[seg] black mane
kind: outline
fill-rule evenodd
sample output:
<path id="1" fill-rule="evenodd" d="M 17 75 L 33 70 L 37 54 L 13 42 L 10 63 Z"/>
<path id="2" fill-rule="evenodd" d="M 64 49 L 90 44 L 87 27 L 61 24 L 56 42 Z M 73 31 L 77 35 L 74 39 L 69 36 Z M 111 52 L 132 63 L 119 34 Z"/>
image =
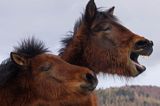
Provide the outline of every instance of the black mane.
<path id="1" fill-rule="evenodd" d="M 43 42 L 35 39 L 36 38 L 28 38 L 30 39 L 26 39 L 22 41 L 19 45 L 19 46 L 14 47 L 14 48 L 13 52 L 20 53 L 18 54 L 23 54 L 31 58 L 32 57 L 33 57 L 40 54 L 48 52 L 48 50 L 45 46 Z M 2 86 L 7 83 L 10 79 L 12 79 L 18 75 L 18 73 L 22 72 L 19 66 L 12 61 L 11 58 L 9 58 L 5 60 L 0 64 L 0 86 Z"/>
<path id="2" fill-rule="evenodd" d="M 75 26 L 74 24 L 73 33 L 72 31 L 68 32 L 70 33 L 66 35 L 66 37 L 61 40 L 62 47 L 59 51 L 59 55 L 62 55 L 64 52 L 65 48 L 67 48 L 67 47 L 70 43 L 71 42 L 72 42 L 74 37 L 73 37 L 77 32 L 79 28 L 82 24 L 83 23 L 85 23 L 85 14 L 83 13 L 80 19 L 76 21 Z M 119 25 L 120 25 L 119 22 L 118 18 L 114 15 L 110 14 L 107 14 L 107 11 L 109 11 L 109 9 L 105 11 L 101 10 L 101 8 L 98 8 L 95 19 L 93 20 L 102 20 L 100 19 L 104 20 L 102 19 L 107 19 L 108 21 L 113 22 Z"/>
<path id="3" fill-rule="evenodd" d="M 21 54 L 28 55 L 26 56 L 33 57 L 40 54 L 48 52 L 48 48 L 46 48 L 43 42 L 35 39 L 36 38 L 28 38 L 30 39 L 25 39 L 18 45 L 20 46 L 14 47 L 14 52 Z"/>

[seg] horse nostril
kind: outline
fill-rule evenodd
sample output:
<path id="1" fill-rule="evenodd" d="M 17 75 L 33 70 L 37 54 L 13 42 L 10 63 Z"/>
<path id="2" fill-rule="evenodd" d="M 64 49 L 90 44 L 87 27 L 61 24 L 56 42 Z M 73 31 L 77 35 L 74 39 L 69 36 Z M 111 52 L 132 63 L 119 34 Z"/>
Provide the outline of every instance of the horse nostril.
<path id="1" fill-rule="evenodd" d="M 148 40 L 141 40 L 137 42 L 136 42 L 135 46 L 136 44 L 136 48 L 140 48 L 151 47 L 153 46 L 153 42 Z"/>
<path id="2" fill-rule="evenodd" d="M 147 56 L 151 55 L 151 54 L 153 51 L 153 42 L 149 40 L 145 39 L 141 40 L 140 40 L 135 43 L 134 52 L 138 53 L 138 55 L 143 55 Z"/>
<path id="3" fill-rule="evenodd" d="M 98 83 L 98 80 L 95 73 L 87 73 L 86 72 L 85 77 L 82 78 L 85 78 L 86 83 L 84 84 L 86 85 L 82 85 L 82 88 L 86 89 L 90 91 L 93 91 L 96 87 Z"/>
<path id="4" fill-rule="evenodd" d="M 87 73 L 85 77 L 85 79 L 89 82 L 94 82 L 92 81 L 96 80 L 96 76 L 93 75 L 89 73 Z"/>
<path id="5" fill-rule="evenodd" d="M 141 48 L 141 47 L 145 47 L 148 43 L 148 41 L 146 40 L 141 40 L 137 42 L 136 43 L 136 47 Z"/>

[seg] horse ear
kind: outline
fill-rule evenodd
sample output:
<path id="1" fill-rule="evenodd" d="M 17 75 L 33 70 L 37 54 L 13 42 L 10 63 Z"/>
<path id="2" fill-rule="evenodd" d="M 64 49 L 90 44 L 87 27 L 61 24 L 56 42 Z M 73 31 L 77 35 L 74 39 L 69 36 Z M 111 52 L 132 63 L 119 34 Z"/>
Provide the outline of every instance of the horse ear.
<path id="1" fill-rule="evenodd" d="M 18 65 L 23 66 L 27 66 L 27 61 L 28 59 L 24 56 L 17 53 L 11 52 L 10 56 L 12 61 L 13 61 Z"/>
<path id="2" fill-rule="evenodd" d="M 96 4 L 95 4 L 94 0 L 90 0 L 87 5 L 86 7 L 85 14 L 85 18 L 87 22 L 89 22 L 93 20 L 96 14 L 97 10 Z"/>
<path id="3" fill-rule="evenodd" d="M 111 8 L 107 10 L 107 14 L 113 15 L 115 7 L 114 5 L 112 8 L 111 6 Z"/>

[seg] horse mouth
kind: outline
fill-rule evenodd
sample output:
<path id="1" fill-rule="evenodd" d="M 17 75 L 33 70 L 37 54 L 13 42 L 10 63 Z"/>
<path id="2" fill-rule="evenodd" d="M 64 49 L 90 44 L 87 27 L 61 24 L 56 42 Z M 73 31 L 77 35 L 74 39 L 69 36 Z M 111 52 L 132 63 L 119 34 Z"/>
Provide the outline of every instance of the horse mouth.
<path id="1" fill-rule="evenodd" d="M 92 86 L 88 85 L 90 86 L 82 86 L 84 85 L 80 86 L 81 88 L 82 89 L 86 92 L 91 92 L 97 87 Z"/>
<path id="2" fill-rule="evenodd" d="M 81 89 L 85 92 L 92 92 L 97 86 L 98 82 L 97 78 L 95 81 L 91 83 L 87 83 L 80 85 Z"/>
<path id="3" fill-rule="evenodd" d="M 143 51 L 140 51 L 136 52 L 138 51 L 131 52 L 130 57 L 131 61 L 138 73 L 135 75 L 133 76 L 136 77 L 137 76 L 146 70 L 146 67 L 138 62 L 138 57 L 141 56 L 150 56 L 153 50 L 153 48 L 151 48 L 147 50 L 145 49 L 141 50 Z"/>
<path id="4" fill-rule="evenodd" d="M 137 41 L 135 44 L 134 50 L 131 52 L 130 57 L 131 61 L 134 66 L 134 67 L 137 71 L 137 74 L 134 75 L 135 78 L 137 76 L 146 70 L 146 68 L 143 64 L 142 66 L 138 61 L 138 58 L 140 55 L 145 56 L 150 56 L 152 54 L 153 50 L 153 42 L 146 39 L 142 39 L 142 40 Z"/>
<path id="5" fill-rule="evenodd" d="M 132 64 L 134 64 L 135 67 L 138 72 L 138 74 L 136 76 L 140 74 L 146 70 L 146 68 L 143 64 L 142 66 L 138 61 L 138 56 L 139 58 L 140 54 L 132 52 L 130 56 L 130 57 Z"/>

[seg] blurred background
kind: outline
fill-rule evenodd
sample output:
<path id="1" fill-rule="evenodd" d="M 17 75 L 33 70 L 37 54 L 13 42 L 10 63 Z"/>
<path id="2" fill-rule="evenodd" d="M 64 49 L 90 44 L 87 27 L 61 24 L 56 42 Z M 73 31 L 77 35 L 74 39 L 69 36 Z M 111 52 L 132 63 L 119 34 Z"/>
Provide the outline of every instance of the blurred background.
<path id="1" fill-rule="evenodd" d="M 21 40 L 30 36 L 35 36 L 39 39 L 44 41 L 48 47 L 52 50 L 54 54 L 58 54 L 57 50 L 58 51 L 61 47 L 60 40 L 65 37 L 66 34 L 73 29 L 75 23 L 84 11 L 88 0 L 79 0 L 81 1 L 73 0 L 11 0 L 0 0 L 0 62 L 5 59 L 9 57 L 10 52 L 12 51 L 14 46 L 18 45 Z M 134 32 L 147 38 L 153 40 L 154 44 L 154 50 L 153 54 L 149 57 L 145 58 L 146 57 L 140 57 L 140 63 L 144 64 L 147 68 L 147 69 L 144 73 L 133 79 L 126 80 L 122 78 L 122 79 L 116 76 L 103 75 L 99 74 L 99 83 L 98 88 L 106 88 L 113 86 L 136 85 L 149 85 L 160 86 L 160 39 L 159 35 L 160 27 L 160 15 L 159 10 L 160 0 L 101 0 L 95 0 L 97 7 L 102 7 L 103 9 L 107 9 L 115 5 L 115 14 L 120 20 L 123 25 L 127 27 Z"/>

